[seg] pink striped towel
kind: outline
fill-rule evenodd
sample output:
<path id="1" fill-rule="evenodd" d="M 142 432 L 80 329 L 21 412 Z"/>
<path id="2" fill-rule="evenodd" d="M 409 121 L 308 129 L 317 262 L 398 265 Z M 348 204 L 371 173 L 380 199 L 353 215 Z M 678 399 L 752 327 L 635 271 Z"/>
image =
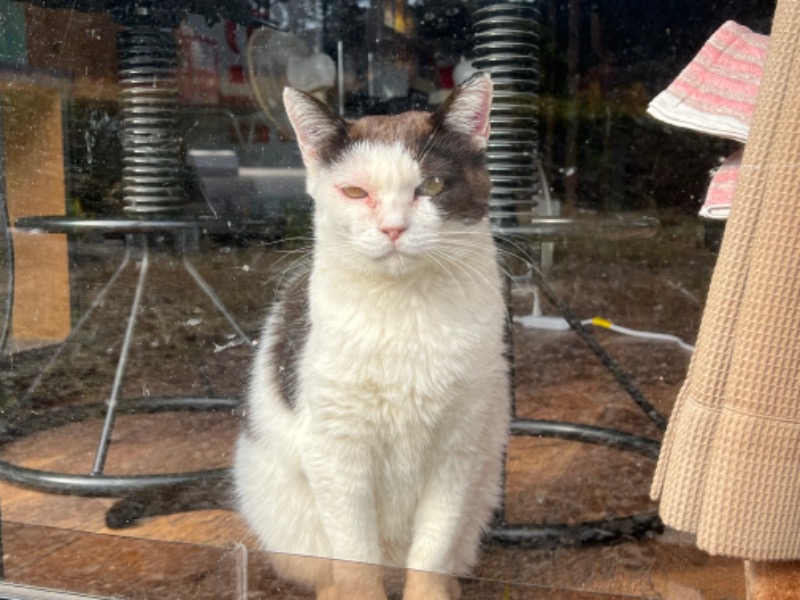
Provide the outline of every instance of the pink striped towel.
<path id="1" fill-rule="evenodd" d="M 724 220 L 728 218 L 737 181 L 743 153 L 743 149 L 740 149 L 726 159 L 713 174 L 703 205 L 699 213 L 701 217 L 718 220 Z"/>
<path id="2" fill-rule="evenodd" d="M 746 27 L 728 20 L 709 39 L 698 54 L 670 85 L 649 104 L 648 113 L 655 118 L 673 125 L 742 142 L 747 140 L 770 37 L 754 33 Z M 742 156 L 741 150 L 727 158 L 713 174 L 704 203 L 700 211 L 700 216 L 711 219 L 728 219 Z"/>
<path id="3" fill-rule="evenodd" d="M 732 21 L 727 21 L 709 39 L 697 55 L 670 85 L 648 105 L 648 114 L 670 124 L 742 142 L 746 141 L 763 69 L 769 38 Z"/>

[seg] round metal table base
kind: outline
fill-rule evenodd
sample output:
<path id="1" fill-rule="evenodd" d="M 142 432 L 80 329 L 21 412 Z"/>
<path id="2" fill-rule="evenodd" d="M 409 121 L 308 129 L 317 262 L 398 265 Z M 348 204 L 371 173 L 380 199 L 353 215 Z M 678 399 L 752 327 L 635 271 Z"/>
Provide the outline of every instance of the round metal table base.
<path id="1" fill-rule="evenodd" d="M 47 492 L 76 495 L 139 498 L 144 494 L 157 494 L 185 487 L 227 485 L 231 470 L 227 468 L 178 473 L 131 475 L 108 475 L 101 473 L 76 475 L 38 470 L 0 461 L 0 479 L 19 485 Z M 664 529 L 655 512 L 574 524 L 508 524 L 501 514 L 487 537 L 495 541 L 530 546 L 608 543 L 624 539 L 636 538 Z M 514 419 L 511 428 L 511 435 L 552 437 L 584 443 L 598 444 L 639 454 L 654 459 L 658 456 L 659 445 L 657 441 L 614 430 L 572 423 Z M 540 219 L 525 228 L 513 227 L 497 231 L 501 238 L 536 238 L 540 241 L 579 237 L 615 239 L 646 237 L 654 232 L 657 222 L 651 219 L 641 219 L 632 223 L 613 219 L 597 221 L 592 228 L 571 219 Z M 120 219 L 103 223 L 66 218 L 30 218 L 17 225 L 32 231 L 69 233 L 96 229 L 142 236 L 163 231 L 181 232 L 198 228 L 197 221 L 153 222 Z M 102 417 L 108 410 L 106 403 L 49 410 L 46 414 L 19 421 L 0 440 L 0 445 L 37 431 L 93 417 Z M 203 398 L 144 398 L 136 400 L 114 403 L 114 411 L 120 414 L 184 410 L 235 410 L 237 403 L 231 400 Z M 225 308 L 184 256 L 185 268 L 243 338 L 247 339 Z M 116 278 L 116 273 L 101 294 L 100 302 Z M 574 326 L 574 315 L 564 314 L 579 334 L 581 328 Z M 118 271 L 124 269 L 129 260 L 127 255 Z M 137 300 L 130 318 L 135 322 Z M 188 509 L 205 507 L 201 501 Z M 131 524 L 123 518 L 116 526 Z M 546 285 L 541 279 L 538 284 L 546 290 Z M 568 312 L 563 302 L 558 308 Z M 120 372 L 124 371 L 124 359 L 120 364 Z M 144 285 L 143 281 L 137 286 L 140 292 Z"/>
<path id="2" fill-rule="evenodd" d="M 545 547 L 608 544 L 629 540 L 640 539 L 654 533 L 658 534 L 663 533 L 664 525 L 656 512 L 647 512 L 631 516 L 580 523 L 572 525 L 559 524 L 547 525 L 524 525 L 502 524 L 495 526 L 488 535 L 488 539 L 495 542 L 506 544 L 540 548 Z"/>
<path id="3" fill-rule="evenodd" d="M 602 544 L 641 538 L 649 534 L 663 532 L 663 523 L 656 512 L 643 512 L 635 515 L 569 524 L 512 524 L 505 522 L 501 512 L 487 537 L 492 541 L 529 547 L 543 547 Z M 661 447 L 658 441 L 617 430 L 575 423 L 543 420 L 514 419 L 510 428 L 510 435 L 554 438 L 570 441 L 600 445 L 639 454 L 656 461 Z"/>
<path id="4" fill-rule="evenodd" d="M 193 484 L 209 479 L 221 479 L 227 477 L 229 469 L 224 468 L 174 473 L 162 473 L 127 475 L 113 475 L 102 473 L 72 474 L 35 469 L 0 460 L 0 479 L 13 484 L 44 492 L 91 497 L 122 497 L 148 489 L 161 489 Z M 0 447 L 29 435 L 69 424 L 105 416 L 107 408 L 105 402 L 50 409 L 9 424 L 0 439 Z M 117 415 L 146 414 L 175 411 L 224 412 L 233 415 L 240 404 L 237 400 L 222 398 L 148 397 L 135 399 L 124 399 L 117 408 Z"/>
<path id="5" fill-rule="evenodd" d="M 575 315 L 572 310 L 551 288 L 540 271 L 536 269 L 529 248 L 531 244 L 550 241 L 601 240 L 613 241 L 648 238 L 655 234 L 659 225 L 657 220 L 649 217 L 584 219 L 546 217 L 534 219 L 526 225 L 510 224 L 497 224 L 495 230 L 498 242 L 511 250 L 511 254 L 523 259 L 530 264 L 533 283 L 556 308 L 578 336 L 598 358 L 632 399 L 639 409 L 661 430 L 666 429 L 666 420 L 644 397 L 627 374 L 615 362 Z M 513 524 L 505 520 L 505 508 L 501 506 L 487 538 L 502 543 L 532 547 L 611 543 L 663 532 L 663 524 L 656 512 L 644 512 L 634 515 L 574 523 L 539 524 L 535 523 Z M 593 444 L 639 454 L 655 461 L 659 457 L 660 441 L 617 430 L 578 423 L 521 419 L 517 418 L 512 394 L 513 417 L 510 429 L 510 435 L 555 438 L 573 442 Z M 511 323 L 509 323 L 508 340 L 512 339 Z"/>
<path id="6" fill-rule="evenodd" d="M 31 233 L 79 233 L 96 232 L 125 234 L 127 242 L 124 256 L 114 272 L 73 327 L 69 335 L 55 350 L 26 391 L 8 411 L 5 422 L 0 429 L 0 446 L 33 433 L 92 418 L 102 418 L 104 422 L 92 469 L 86 475 L 39 470 L 0 460 L 0 480 L 45 492 L 84 496 L 100 496 L 122 498 L 134 496 L 141 499 L 145 493 L 157 497 L 165 493 L 188 488 L 206 488 L 228 479 L 229 469 L 225 468 L 173 473 L 153 473 L 122 475 L 105 474 L 105 464 L 117 415 L 181 410 L 192 411 L 232 411 L 239 405 L 235 400 L 204 397 L 186 397 L 122 399 L 121 394 L 134 333 L 141 310 L 151 262 L 150 239 L 162 233 L 175 234 L 180 242 L 181 265 L 201 294 L 228 323 L 240 343 L 254 348 L 255 343 L 241 328 L 232 314 L 190 261 L 186 253 L 186 236 L 196 232 L 226 231 L 227 224 L 184 219 L 150 221 L 129 219 L 85 220 L 68 217 L 32 217 L 17 220 L 16 227 Z M 36 396 L 37 388 L 49 374 L 65 349 L 76 343 L 77 337 L 90 318 L 101 309 L 123 272 L 135 269 L 136 286 L 133 292 L 110 394 L 104 403 L 40 408 Z"/>

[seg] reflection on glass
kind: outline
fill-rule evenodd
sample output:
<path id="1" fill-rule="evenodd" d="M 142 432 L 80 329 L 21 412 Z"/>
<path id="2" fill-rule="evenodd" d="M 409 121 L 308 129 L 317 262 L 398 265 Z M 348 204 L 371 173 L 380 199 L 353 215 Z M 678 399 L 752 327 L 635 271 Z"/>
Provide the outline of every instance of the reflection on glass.
<path id="1" fill-rule="evenodd" d="M 436 108 L 476 65 L 490 69 L 492 56 L 525 51 L 514 67 L 538 69 L 521 105 L 495 100 L 493 198 L 508 239 L 509 312 L 553 328 L 513 325 L 514 401 L 519 419 L 591 425 L 659 442 L 661 433 L 566 322 L 561 308 L 541 292 L 518 251 L 521 244 L 580 323 L 599 317 L 633 330 L 669 334 L 694 343 L 724 223 L 708 223 L 697 216 L 712 170 L 735 149 L 730 142 L 664 126 L 644 114 L 648 104 L 696 54 L 710 34 L 729 18 L 767 34 L 775 4 L 752 1 L 645 5 L 619 0 L 591 4 L 565 0 L 514 4 L 510 13 L 535 12 L 536 26 L 514 34 L 473 28 L 474 14 L 491 3 L 451 0 L 270 2 L 229 0 L 199 3 L 128 1 L 0 0 L 0 348 L 0 461 L 29 469 L 90 477 L 127 325 L 137 316 L 124 375 L 118 383 L 120 405 L 103 470 L 109 476 L 215 471 L 216 476 L 177 490 L 138 489 L 122 498 L 47 493 L 0 481 L 4 583 L 110 597 L 303 598 L 304 591 L 278 579 L 235 509 L 226 470 L 232 463 L 252 351 L 241 339 L 257 339 L 278 287 L 307 256 L 313 218 L 302 159 L 280 99 L 286 82 L 310 92 L 344 118 Z M 651 456 L 551 437 L 517 435 L 508 442 L 503 513 L 506 523 L 550 526 L 544 546 L 502 545 L 487 535 L 473 578 L 462 579 L 463 598 L 616 597 L 745 598 L 742 562 L 706 556 L 675 532 L 625 532 L 615 545 L 582 546 L 559 527 L 656 511 L 647 495 L 654 464 Z M 170 118 L 167 199 L 151 186 L 168 210 L 159 216 L 132 214 L 130 168 L 137 158 L 126 113 L 137 112 L 120 81 L 118 34 L 156 17 L 161 47 L 173 45 L 168 106 L 141 90 L 132 95 Z M 661 415 L 669 415 L 691 356 L 678 345 L 594 328 L 591 333 Z M 209 411 L 172 410 L 138 413 L 127 408 L 173 397 L 230 401 Z M 244 337 L 200 287 L 184 259 L 227 309 Z M 140 304 L 132 307 L 147 243 L 149 264 Z M 405 572 L 386 573 L 387 588 L 398 598 Z M 155 167 L 164 183 L 163 163 L 138 165 L 138 176 Z"/>

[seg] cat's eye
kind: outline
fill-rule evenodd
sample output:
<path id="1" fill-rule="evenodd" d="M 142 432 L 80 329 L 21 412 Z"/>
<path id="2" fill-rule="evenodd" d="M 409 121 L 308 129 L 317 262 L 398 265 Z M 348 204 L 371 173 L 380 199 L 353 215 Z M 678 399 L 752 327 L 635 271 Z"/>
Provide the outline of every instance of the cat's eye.
<path id="1" fill-rule="evenodd" d="M 355 186 L 346 186 L 339 189 L 348 197 L 354 199 L 362 199 L 368 197 L 368 192 L 362 188 Z"/>
<path id="2" fill-rule="evenodd" d="M 445 186 L 444 180 L 439 177 L 431 177 L 426 179 L 416 188 L 416 196 L 435 196 L 441 192 Z"/>

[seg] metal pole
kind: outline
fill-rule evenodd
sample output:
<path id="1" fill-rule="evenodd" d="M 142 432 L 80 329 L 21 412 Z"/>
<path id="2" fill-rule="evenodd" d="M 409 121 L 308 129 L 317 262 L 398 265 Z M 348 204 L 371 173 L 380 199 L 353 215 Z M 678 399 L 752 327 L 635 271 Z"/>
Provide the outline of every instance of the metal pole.
<path id="1" fill-rule="evenodd" d="M 185 268 L 200 288 L 208 297 L 217 309 L 226 319 L 233 328 L 239 337 L 251 346 L 255 345 L 251 338 L 243 331 L 227 308 L 211 287 L 201 276 L 189 260 L 184 255 L 183 262 Z"/>
<path id="2" fill-rule="evenodd" d="M 116 415 L 116 411 L 127 364 L 129 351 L 138 313 L 142 298 L 149 266 L 149 252 L 147 236 L 143 236 L 144 242 L 144 248 L 138 281 L 130 314 L 120 353 L 111 393 L 107 405 L 107 411 L 93 468 L 92 475 L 102 474 L 107 456 Z"/>
<path id="3" fill-rule="evenodd" d="M 337 79 L 338 99 L 339 115 L 344 117 L 345 111 L 345 100 L 344 77 L 344 54 L 343 41 L 338 39 L 337 44 Z"/>
<path id="4" fill-rule="evenodd" d="M 125 253 L 123 259 L 108 281 L 92 301 L 89 307 L 74 326 L 70 334 L 59 346 L 22 396 L 15 409 L 25 405 L 41 383 L 43 379 L 50 371 L 64 350 L 80 331 L 85 323 L 94 312 L 104 301 L 107 295 L 121 274 L 129 264 L 131 251 L 130 246 L 130 240 L 127 241 Z"/>

